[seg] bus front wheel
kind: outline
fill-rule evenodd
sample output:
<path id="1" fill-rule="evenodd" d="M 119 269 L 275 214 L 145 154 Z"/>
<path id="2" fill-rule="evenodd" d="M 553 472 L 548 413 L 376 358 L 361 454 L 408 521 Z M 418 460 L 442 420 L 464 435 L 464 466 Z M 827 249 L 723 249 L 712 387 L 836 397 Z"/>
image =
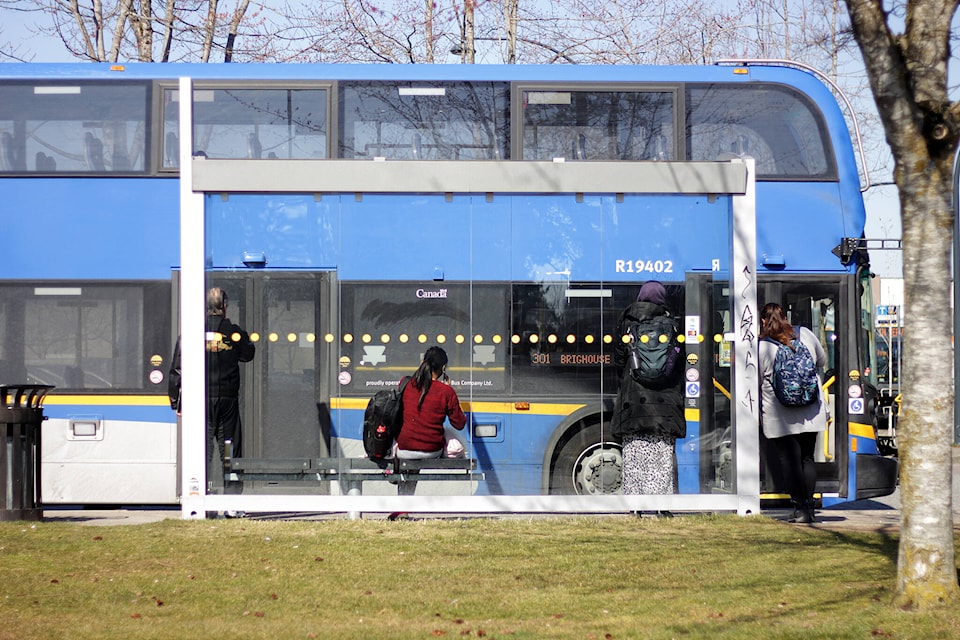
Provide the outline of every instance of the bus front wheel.
<path id="1" fill-rule="evenodd" d="M 557 495 L 592 495 L 621 493 L 621 480 L 622 460 L 621 447 L 610 437 L 610 425 L 597 423 L 579 430 L 563 444 L 555 458 L 551 475 L 550 493 Z"/>

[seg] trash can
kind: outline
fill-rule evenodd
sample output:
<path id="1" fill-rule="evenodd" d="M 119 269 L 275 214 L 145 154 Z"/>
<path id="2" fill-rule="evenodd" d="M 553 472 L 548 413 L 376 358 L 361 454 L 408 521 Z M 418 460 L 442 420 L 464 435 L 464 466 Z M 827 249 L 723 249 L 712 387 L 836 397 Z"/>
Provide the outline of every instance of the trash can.
<path id="1" fill-rule="evenodd" d="M 44 418 L 41 405 L 46 394 L 55 387 L 51 385 L 0 385 L 0 521 L 29 520 L 42 520 L 41 473 L 41 425 Z"/>

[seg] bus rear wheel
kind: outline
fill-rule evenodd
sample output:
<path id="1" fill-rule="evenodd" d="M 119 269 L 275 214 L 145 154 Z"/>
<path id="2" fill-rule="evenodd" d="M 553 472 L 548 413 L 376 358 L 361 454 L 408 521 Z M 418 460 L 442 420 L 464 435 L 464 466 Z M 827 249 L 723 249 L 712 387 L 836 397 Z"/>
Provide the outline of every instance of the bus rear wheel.
<path id="1" fill-rule="evenodd" d="M 596 423 L 580 430 L 564 443 L 555 458 L 551 475 L 550 493 L 557 495 L 588 495 L 617 494 L 621 493 L 622 454 L 620 446 L 611 437 L 609 424 Z"/>

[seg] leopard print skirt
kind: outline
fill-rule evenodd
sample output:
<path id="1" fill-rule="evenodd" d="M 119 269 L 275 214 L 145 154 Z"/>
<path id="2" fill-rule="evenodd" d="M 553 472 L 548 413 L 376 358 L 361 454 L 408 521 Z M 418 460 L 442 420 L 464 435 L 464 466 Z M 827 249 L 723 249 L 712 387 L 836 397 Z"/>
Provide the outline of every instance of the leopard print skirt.
<path id="1" fill-rule="evenodd" d="M 622 447 L 623 459 L 622 478 L 622 490 L 624 494 L 652 495 L 673 494 L 677 492 L 677 466 L 675 448 L 675 438 L 649 435 L 624 436 Z"/>

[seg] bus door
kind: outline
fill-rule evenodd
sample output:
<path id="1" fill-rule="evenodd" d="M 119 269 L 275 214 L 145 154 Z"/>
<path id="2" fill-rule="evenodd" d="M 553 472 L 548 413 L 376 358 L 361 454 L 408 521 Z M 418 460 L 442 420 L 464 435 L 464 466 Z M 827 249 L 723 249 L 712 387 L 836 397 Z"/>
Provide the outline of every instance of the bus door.
<path id="1" fill-rule="evenodd" d="M 732 344 L 727 338 L 734 330 L 731 313 L 729 282 L 713 274 L 703 273 L 687 273 L 686 278 L 686 305 L 684 322 L 687 387 L 684 398 L 688 429 L 688 439 L 694 436 L 696 446 L 678 447 L 678 471 L 682 485 L 698 482 L 700 493 L 732 493 L 736 491 L 734 463 L 731 391 L 734 358 Z M 696 469 L 696 476 L 684 482 L 685 470 Z M 697 394 L 693 393 L 689 387 L 691 380 L 699 381 Z"/>
<path id="2" fill-rule="evenodd" d="M 207 272 L 207 287 L 216 286 L 224 288 L 229 296 L 228 317 L 248 332 L 256 346 L 256 354 L 252 362 L 241 365 L 241 413 L 244 457 L 275 458 L 324 457 L 329 456 L 330 420 L 329 400 L 332 395 L 330 352 L 323 337 L 334 320 L 330 312 L 334 276 L 332 272 L 253 271 Z M 222 470 L 212 468 L 210 478 L 222 478 Z M 244 492 L 256 491 L 257 487 L 246 482 Z"/>
<path id="3" fill-rule="evenodd" d="M 808 328 L 816 335 L 826 354 L 824 384 L 830 415 L 827 430 L 818 437 L 816 453 L 818 494 L 845 495 L 847 491 L 847 451 L 845 446 L 847 429 L 847 406 L 845 402 L 837 402 L 837 398 L 846 398 L 847 376 L 839 374 L 858 369 L 856 327 L 844 326 L 846 319 L 857 317 L 850 311 L 845 281 L 829 276 L 818 276 L 797 280 L 760 281 L 759 300 L 760 307 L 769 302 L 779 303 L 784 309 L 791 324 Z M 764 462 L 761 491 L 771 498 L 787 495 L 785 488 L 775 486 L 770 472 L 766 444 L 761 436 L 761 458 Z"/>
<path id="4" fill-rule="evenodd" d="M 687 274 L 687 317 L 697 317 L 703 339 L 698 348 L 687 342 L 688 369 L 695 365 L 702 382 L 698 399 L 687 394 L 688 433 L 691 425 L 690 417 L 699 417 L 699 482 L 704 491 L 729 492 L 733 483 L 731 413 L 732 343 L 727 339 L 734 329 L 730 314 L 729 283 L 700 274 Z M 827 357 L 824 379 L 831 418 L 827 431 L 818 438 L 816 457 L 818 474 L 817 491 L 822 494 L 845 495 L 847 483 L 847 450 L 842 445 L 846 440 L 846 405 L 835 401 L 835 397 L 846 397 L 846 377 L 834 373 L 857 369 L 856 339 L 842 337 L 856 328 L 842 326 L 843 320 L 851 315 L 841 307 L 848 304 L 845 284 L 839 279 L 825 276 L 814 279 L 773 281 L 760 279 L 758 291 L 758 304 L 760 308 L 768 302 L 777 302 L 786 310 L 791 323 L 811 329 L 821 342 Z M 769 464 L 768 445 L 761 433 L 761 491 L 764 500 L 787 498 L 785 489 L 775 485 Z M 756 323 L 759 332 L 759 308 Z"/>

